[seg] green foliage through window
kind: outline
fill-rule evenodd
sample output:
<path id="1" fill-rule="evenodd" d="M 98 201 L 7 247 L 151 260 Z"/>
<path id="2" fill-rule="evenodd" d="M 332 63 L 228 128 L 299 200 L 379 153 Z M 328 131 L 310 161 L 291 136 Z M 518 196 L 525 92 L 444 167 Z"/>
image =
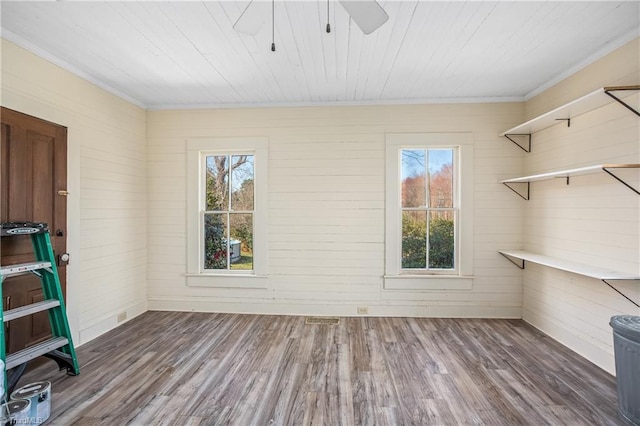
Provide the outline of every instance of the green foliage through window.
<path id="1" fill-rule="evenodd" d="M 434 269 L 454 269 L 454 220 L 440 219 L 431 220 L 429 232 L 429 268 Z"/>
<path id="2" fill-rule="evenodd" d="M 205 214 L 204 228 L 204 269 L 227 269 L 227 255 L 226 232 L 226 225 L 223 220 L 224 216 L 221 214 Z"/>
<path id="3" fill-rule="evenodd" d="M 455 269 L 455 222 L 456 210 L 454 192 L 454 149 L 405 149 L 401 150 L 402 164 L 402 182 L 401 186 L 402 204 L 402 240 L 401 265 L 403 269 Z"/>
<path id="4" fill-rule="evenodd" d="M 217 270 L 236 269 L 249 270 L 253 269 L 253 229 L 254 207 L 254 155 L 210 155 L 205 158 L 206 170 L 205 176 L 204 253 L 204 269 L 213 269 Z"/>
<path id="5" fill-rule="evenodd" d="M 410 215 L 404 214 L 402 224 L 402 268 L 407 269 L 425 269 L 427 262 L 427 222 L 422 218 L 416 218 L 415 215 Z M 450 219 L 432 219 L 429 228 L 429 236 L 428 240 L 429 248 L 429 254 L 428 259 L 429 265 L 429 269 L 454 269 L 454 222 Z"/>

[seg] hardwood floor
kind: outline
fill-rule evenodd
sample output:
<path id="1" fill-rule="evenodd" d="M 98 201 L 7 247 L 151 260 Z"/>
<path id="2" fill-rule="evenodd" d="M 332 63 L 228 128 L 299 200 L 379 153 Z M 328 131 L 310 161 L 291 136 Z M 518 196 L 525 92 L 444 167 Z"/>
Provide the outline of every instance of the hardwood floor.
<path id="1" fill-rule="evenodd" d="M 306 325 L 303 317 L 164 312 L 148 312 L 78 349 L 82 373 L 74 378 L 58 371 L 51 361 L 24 375 L 19 385 L 42 380 L 52 381 L 52 414 L 48 424 L 72 425 L 214 425 L 223 424 L 246 425 L 381 425 L 385 424 L 414 425 L 618 424 L 615 379 L 521 320 L 380 318 L 341 318 L 339 325 Z"/>

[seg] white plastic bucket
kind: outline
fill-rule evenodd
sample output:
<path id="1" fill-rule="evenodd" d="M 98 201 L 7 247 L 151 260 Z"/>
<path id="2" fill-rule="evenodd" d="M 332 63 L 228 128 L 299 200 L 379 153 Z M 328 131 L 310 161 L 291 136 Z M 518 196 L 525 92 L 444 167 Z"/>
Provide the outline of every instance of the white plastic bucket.
<path id="1" fill-rule="evenodd" d="M 10 424 L 28 424 L 30 420 L 31 401 L 24 399 L 10 400 L 6 405 L 7 410 Z"/>
<path id="2" fill-rule="evenodd" d="M 38 424 L 42 423 L 48 419 L 50 415 L 51 401 L 51 383 L 46 381 L 28 384 L 18 389 L 11 394 L 11 398 L 17 400 L 22 399 L 30 401 L 30 411 L 29 415 L 30 419 L 30 424 Z"/>

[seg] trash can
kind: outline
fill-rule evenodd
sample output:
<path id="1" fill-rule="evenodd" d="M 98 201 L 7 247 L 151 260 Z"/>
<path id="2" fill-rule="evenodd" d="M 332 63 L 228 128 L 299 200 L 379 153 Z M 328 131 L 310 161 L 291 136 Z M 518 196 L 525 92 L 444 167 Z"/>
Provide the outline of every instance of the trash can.
<path id="1" fill-rule="evenodd" d="M 635 425 L 640 425 L 640 316 L 624 315 L 620 315 L 611 317 L 610 325 L 613 329 L 616 376 L 618 397 L 618 414 Z"/>

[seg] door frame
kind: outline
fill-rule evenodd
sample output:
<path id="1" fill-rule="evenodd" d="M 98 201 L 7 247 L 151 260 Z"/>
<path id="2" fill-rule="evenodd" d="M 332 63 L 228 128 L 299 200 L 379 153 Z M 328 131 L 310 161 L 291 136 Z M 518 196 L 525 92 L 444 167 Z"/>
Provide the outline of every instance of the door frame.
<path id="1" fill-rule="evenodd" d="M 60 194 L 61 190 L 68 191 L 69 157 L 69 151 L 68 130 L 66 126 L 29 114 L 1 106 L 2 123 L 11 126 L 17 124 L 18 128 L 30 130 L 40 134 L 54 138 L 56 142 L 52 148 L 53 162 L 51 189 L 53 193 L 51 195 L 53 223 L 49 224 L 52 246 L 57 257 L 69 250 L 69 204 L 66 195 Z M 77 321 L 72 321 L 71 318 L 76 319 L 78 315 L 69 315 L 68 298 L 68 287 L 69 277 L 67 264 L 63 264 L 63 266 L 58 268 L 63 293 L 67 302 L 67 315 L 73 324 L 72 328 L 77 330 Z M 2 182 L 8 182 L 8 170 L 2 170 Z M 27 200 L 27 213 L 33 209 L 33 200 Z M 64 231 L 64 235 L 55 235 L 58 228 Z M 19 258 L 27 254 L 16 257 L 15 261 L 23 261 Z M 5 155 L 9 153 L 3 151 L 0 155 Z M 76 234 L 76 228 L 71 232 Z M 2 194 L 5 198 L 9 194 Z M 14 217 L 12 221 L 18 219 Z"/>

